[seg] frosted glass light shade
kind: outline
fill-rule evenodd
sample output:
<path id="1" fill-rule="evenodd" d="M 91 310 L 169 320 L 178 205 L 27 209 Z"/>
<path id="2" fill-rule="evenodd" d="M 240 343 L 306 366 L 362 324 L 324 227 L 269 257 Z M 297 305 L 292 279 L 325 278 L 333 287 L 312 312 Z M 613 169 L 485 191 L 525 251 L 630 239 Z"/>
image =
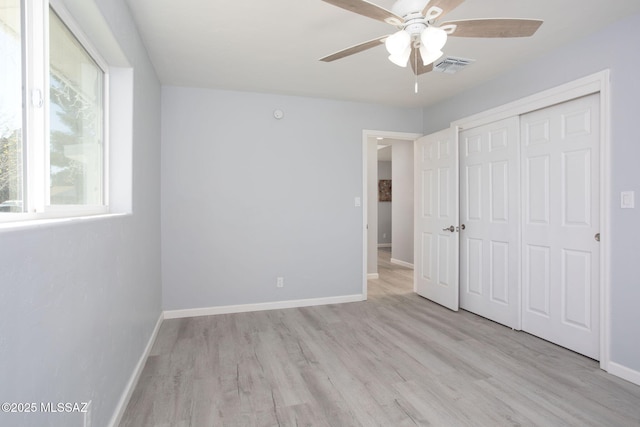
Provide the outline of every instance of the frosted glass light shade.
<path id="1" fill-rule="evenodd" d="M 411 48 L 407 47 L 404 52 L 398 55 L 390 55 L 388 58 L 391 62 L 401 67 L 406 67 L 408 63 L 409 58 L 411 54 Z"/>
<path id="2" fill-rule="evenodd" d="M 405 30 L 400 30 L 387 38 L 385 41 L 385 46 L 390 55 L 402 55 L 407 48 L 411 42 L 411 36 Z"/>
<path id="3" fill-rule="evenodd" d="M 421 35 L 421 40 L 422 44 L 430 51 L 434 52 L 442 50 L 442 49 L 446 43 L 448 37 L 446 32 L 442 29 L 437 27 L 430 26 L 423 31 Z"/>
<path id="4" fill-rule="evenodd" d="M 425 64 L 425 66 L 434 62 L 438 59 L 443 55 L 443 52 L 439 50 L 435 51 L 432 51 L 427 48 L 423 45 L 421 45 L 420 48 L 420 53 L 422 60 L 424 66 Z"/>

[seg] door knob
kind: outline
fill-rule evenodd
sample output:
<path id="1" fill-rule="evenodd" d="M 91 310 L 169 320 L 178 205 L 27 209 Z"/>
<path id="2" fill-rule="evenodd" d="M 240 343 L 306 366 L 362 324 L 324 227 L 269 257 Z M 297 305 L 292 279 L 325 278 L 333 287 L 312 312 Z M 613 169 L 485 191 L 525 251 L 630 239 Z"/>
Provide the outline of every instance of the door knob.
<path id="1" fill-rule="evenodd" d="M 600 233 L 596 233 L 594 237 L 597 242 L 600 242 Z"/>
<path id="2" fill-rule="evenodd" d="M 450 227 L 442 229 L 444 230 L 442 231 L 447 231 L 454 232 L 455 230 L 455 228 L 452 224 Z"/>
<path id="3" fill-rule="evenodd" d="M 465 230 L 466 227 L 465 224 L 461 224 L 460 228 L 461 230 Z"/>

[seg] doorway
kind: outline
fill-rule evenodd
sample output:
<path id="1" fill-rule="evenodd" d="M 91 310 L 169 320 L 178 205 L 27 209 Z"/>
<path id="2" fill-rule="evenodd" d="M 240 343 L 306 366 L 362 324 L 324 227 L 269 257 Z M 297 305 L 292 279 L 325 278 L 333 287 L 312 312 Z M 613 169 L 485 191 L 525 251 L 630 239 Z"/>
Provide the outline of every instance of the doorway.
<path id="1" fill-rule="evenodd" d="M 397 167 L 395 173 L 392 166 L 391 193 L 391 202 L 393 210 L 391 216 L 393 236 L 391 262 L 408 267 L 413 267 L 413 221 L 407 215 L 413 216 L 413 143 L 422 134 L 369 130 L 363 130 L 363 199 L 362 203 L 363 211 L 363 299 L 367 299 L 367 280 L 377 278 L 378 248 L 378 203 L 379 198 L 378 159 L 378 145 L 389 145 L 395 154 L 391 155 L 392 161 L 398 165 L 408 163 L 408 167 Z"/>

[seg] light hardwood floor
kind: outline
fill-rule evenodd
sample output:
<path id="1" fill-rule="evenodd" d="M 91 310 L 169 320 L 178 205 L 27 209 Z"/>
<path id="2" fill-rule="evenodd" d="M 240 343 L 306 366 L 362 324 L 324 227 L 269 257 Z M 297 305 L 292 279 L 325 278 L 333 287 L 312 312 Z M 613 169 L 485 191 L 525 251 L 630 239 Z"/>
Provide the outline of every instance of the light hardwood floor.
<path id="1" fill-rule="evenodd" d="M 359 303 L 170 320 L 165 321 L 120 425 L 127 426 L 414 426 L 640 426 L 640 388 L 601 371 L 596 362 L 522 332 L 516 332 L 467 312 L 453 313 L 412 293 L 412 270 L 390 264 L 388 251 L 379 251 L 379 279 L 369 281 L 369 301 Z"/>

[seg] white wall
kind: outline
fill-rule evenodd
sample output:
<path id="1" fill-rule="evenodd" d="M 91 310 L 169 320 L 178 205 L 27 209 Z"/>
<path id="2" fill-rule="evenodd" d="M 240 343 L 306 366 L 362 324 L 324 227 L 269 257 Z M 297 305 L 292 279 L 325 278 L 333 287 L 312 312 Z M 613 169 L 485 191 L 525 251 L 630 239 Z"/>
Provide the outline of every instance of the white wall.
<path id="1" fill-rule="evenodd" d="M 74 223 L 38 226 L 27 229 L 0 232 L 0 395 L 2 402 L 80 402 L 92 400 L 92 426 L 106 426 L 145 347 L 161 312 L 160 274 L 159 152 L 160 86 L 123 0 L 97 0 L 97 4 L 134 69 L 133 156 L 133 215 L 111 218 L 97 218 Z M 82 426 L 82 414 L 0 414 L 0 426 Z M 70 9 L 92 7 L 88 0 L 65 0 Z"/>
<path id="2" fill-rule="evenodd" d="M 640 225 L 638 209 L 620 209 L 620 191 L 633 190 L 640 195 L 640 170 L 637 163 L 640 158 L 640 145 L 638 141 L 638 120 L 640 93 L 640 82 L 637 71 L 640 67 L 640 50 L 635 46 L 640 37 L 640 15 L 634 15 L 575 43 L 565 46 L 559 46 L 557 50 L 483 85 L 459 95 L 432 108 L 424 109 L 424 132 L 428 134 L 448 126 L 450 122 L 559 85 L 608 68 L 611 72 L 612 103 L 611 120 L 612 129 L 611 150 L 612 155 L 611 210 L 612 234 L 610 238 L 612 248 L 611 261 L 611 314 L 612 318 L 611 347 L 611 361 L 636 372 L 636 378 L 640 378 L 640 342 L 638 330 L 640 323 L 640 311 L 637 306 L 640 301 L 640 281 L 637 268 L 640 251 Z"/>
<path id="3" fill-rule="evenodd" d="M 382 202 L 378 201 L 377 205 L 378 219 L 378 245 L 382 244 L 386 244 L 390 245 L 392 241 L 392 206 L 393 202 Z M 378 161 L 378 180 L 392 180 L 392 161 Z M 378 193 L 376 193 L 376 201 L 378 198 Z M 391 147 L 386 148 L 391 150 Z"/>
<path id="4" fill-rule="evenodd" d="M 363 197 L 362 129 L 414 132 L 422 126 L 421 110 L 392 108 L 363 104 L 297 97 L 173 87 L 164 87 L 162 103 L 162 231 L 163 305 L 166 310 L 258 303 L 361 294 L 363 279 L 363 211 L 354 206 L 354 196 Z M 277 108 L 284 110 L 284 120 L 275 120 L 272 113 Z M 285 288 L 276 288 L 276 276 L 285 277 Z"/>
<path id="5" fill-rule="evenodd" d="M 414 202 L 413 149 L 414 145 L 413 141 L 397 141 L 392 146 L 392 152 L 393 166 L 392 171 L 393 193 L 392 216 L 392 232 L 393 236 L 392 253 L 392 259 L 413 265 L 414 240 L 413 232 L 414 228 L 413 220 L 414 214 L 413 210 Z"/>

